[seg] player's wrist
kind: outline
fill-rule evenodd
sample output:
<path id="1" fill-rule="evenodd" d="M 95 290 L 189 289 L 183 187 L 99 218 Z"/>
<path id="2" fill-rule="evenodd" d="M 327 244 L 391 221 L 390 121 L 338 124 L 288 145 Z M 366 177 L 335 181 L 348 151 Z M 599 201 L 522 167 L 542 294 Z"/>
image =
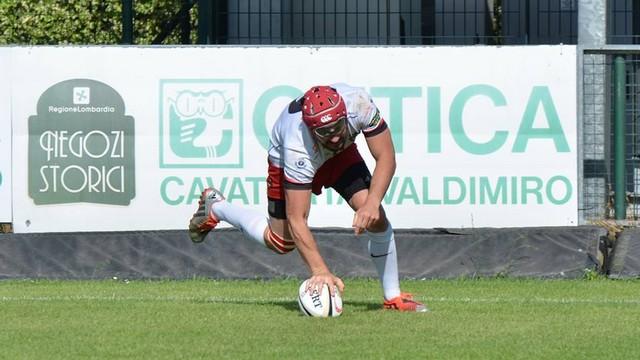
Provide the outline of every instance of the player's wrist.
<path id="1" fill-rule="evenodd" d="M 370 194 L 367 198 L 366 203 L 371 206 L 375 207 L 379 207 L 381 205 L 382 201 L 381 197 L 373 196 Z"/>
<path id="2" fill-rule="evenodd" d="M 329 276 L 331 275 L 331 271 L 325 266 L 318 266 L 320 267 L 312 268 L 311 271 L 310 270 L 312 276 Z"/>

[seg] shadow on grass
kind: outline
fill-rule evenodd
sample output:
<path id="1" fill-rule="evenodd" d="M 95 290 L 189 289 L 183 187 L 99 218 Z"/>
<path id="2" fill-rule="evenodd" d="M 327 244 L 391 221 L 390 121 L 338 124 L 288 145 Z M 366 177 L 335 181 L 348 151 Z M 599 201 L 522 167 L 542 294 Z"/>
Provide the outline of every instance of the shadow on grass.
<path id="1" fill-rule="evenodd" d="M 248 300 L 236 299 L 204 299 L 200 301 L 195 302 L 240 305 L 263 306 L 279 306 L 285 309 L 285 310 L 299 312 L 299 307 L 296 300 L 284 300 L 276 299 L 278 300 L 270 299 L 258 300 L 252 299 Z M 365 301 L 348 301 L 343 304 L 354 311 L 378 311 L 382 310 L 382 305 L 383 304 Z"/>

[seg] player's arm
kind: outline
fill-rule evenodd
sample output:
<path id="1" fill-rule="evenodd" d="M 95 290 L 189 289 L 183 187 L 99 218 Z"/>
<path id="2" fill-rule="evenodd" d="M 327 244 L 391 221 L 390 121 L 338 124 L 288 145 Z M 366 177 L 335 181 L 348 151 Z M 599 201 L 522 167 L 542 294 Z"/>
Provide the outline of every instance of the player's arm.
<path id="1" fill-rule="evenodd" d="M 361 233 L 380 217 L 380 205 L 383 199 L 396 170 L 395 150 L 393 144 L 389 128 L 385 128 L 382 132 L 365 138 L 371 154 L 376 162 L 367 199 L 364 206 L 359 209 L 354 216 L 353 226 L 357 234 Z"/>
<path id="2" fill-rule="evenodd" d="M 316 242 L 307 224 L 311 201 L 311 189 L 285 189 L 286 213 L 290 232 L 302 258 L 308 267 L 311 274 L 311 276 L 308 286 L 312 288 L 322 289 L 322 284 L 327 283 L 332 293 L 335 284 L 342 293 L 344 286 L 343 281 L 331 273 L 323 259 L 320 253 Z"/>

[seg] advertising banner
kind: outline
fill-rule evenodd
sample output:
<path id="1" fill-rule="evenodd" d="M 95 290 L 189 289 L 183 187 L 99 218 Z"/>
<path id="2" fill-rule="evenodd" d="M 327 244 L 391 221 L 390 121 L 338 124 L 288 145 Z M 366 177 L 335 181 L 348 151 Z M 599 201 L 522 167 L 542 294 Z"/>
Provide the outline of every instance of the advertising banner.
<path id="1" fill-rule="evenodd" d="M 231 203 L 267 213 L 266 184 L 267 167 L 266 154 L 270 129 L 282 109 L 312 85 L 344 82 L 367 90 L 391 129 L 398 168 L 382 204 L 395 228 L 470 227 L 509 227 L 577 225 L 576 47 L 563 45 L 523 47 L 352 48 L 330 47 L 220 47 L 143 48 L 129 47 L 55 47 L 11 48 L 12 61 L 6 74 L 13 85 L 10 93 L 13 136 L 13 224 L 16 232 L 104 231 L 186 229 L 202 189 L 211 185 L 220 189 Z M 328 189 L 313 200 L 309 224 L 314 227 L 350 227 L 354 213 L 335 191 Z M 361 135 L 356 142 L 372 171 L 375 164 Z"/>
<path id="2" fill-rule="evenodd" d="M 10 81 L 8 72 L 0 70 L 0 223 L 8 223 L 12 222 L 12 208 L 11 185 L 12 178 L 11 173 L 11 123 L 10 100 Z M 0 48 L 0 69 L 8 69 L 9 57 L 10 52 L 8 48 Z"/>

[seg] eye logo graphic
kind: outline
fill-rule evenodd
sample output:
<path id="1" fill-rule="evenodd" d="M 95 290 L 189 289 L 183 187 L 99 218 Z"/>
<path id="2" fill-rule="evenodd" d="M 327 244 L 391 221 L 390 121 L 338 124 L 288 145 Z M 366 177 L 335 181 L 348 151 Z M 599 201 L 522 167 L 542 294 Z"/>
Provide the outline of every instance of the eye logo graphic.
<path id="1" fill-rule="evenodd" d="M 240 80 L 171 80 L 161 80 L 160 89 L 160 127 L 161 131 L 160 160 L 162 168 L 236 168 L 242 166 L 242 84 Z"/>

